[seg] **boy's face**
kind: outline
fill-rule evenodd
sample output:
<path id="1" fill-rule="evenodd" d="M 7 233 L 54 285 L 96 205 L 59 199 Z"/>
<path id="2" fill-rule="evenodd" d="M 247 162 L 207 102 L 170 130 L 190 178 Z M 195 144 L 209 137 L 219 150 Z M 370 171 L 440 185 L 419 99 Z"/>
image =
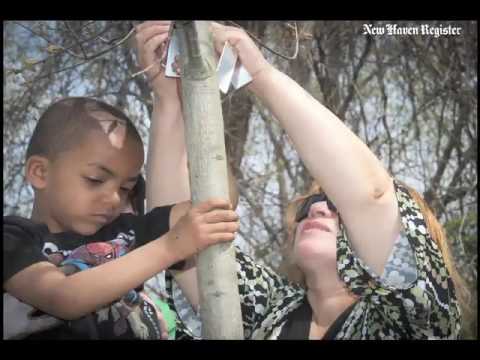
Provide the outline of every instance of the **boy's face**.
<path id="1" fill-rule="evenodd" d="M 120 146 L 105 133 L 93 130 L 86 136 L 86 140 L 80 145 L 57 156 L 54 161 L 49 163 L 49 167 L 46 187 L 42 191 L 43 200 L 42 216 L 52 232 L 72 231 L 84 235 L 90 235 L 96 232 L 102 227 L 117 218 L 128 201 L 128 193 L 134 186 L 141 169 L 144 159 L 143 149 L 141 145 L 130 137 L 126 138 Z"/>

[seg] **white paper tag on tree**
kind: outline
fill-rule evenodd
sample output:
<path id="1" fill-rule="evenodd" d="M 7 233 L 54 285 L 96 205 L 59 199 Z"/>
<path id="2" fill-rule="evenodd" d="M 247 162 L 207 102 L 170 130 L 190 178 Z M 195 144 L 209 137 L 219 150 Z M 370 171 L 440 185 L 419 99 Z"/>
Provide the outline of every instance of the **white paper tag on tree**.
<path id="1" fill-rule="evenodd" d="M 232 84 L 233 86 L 236 90 L 246 85 L 252 81 L 253 80 L 250 74 L 240 62 L 238 62 L 236 66 L 236 68 L 232 78 Z"/>
<path id="2" fill-rule="evenodd" d="M 175 31 L 172 31 L 167 52 L 167 58 L 165 70 L 165 76 L 168 77 L 180 77 L 180 76 L 179 72 L 178 74 L 174 65 L 175 59 L 180 53 L 178 43 L 178 39 L 177 35 Z"/>
<path id="3" fill-rule="evenodd" d="M 236 52 L 234 52 L 232 48 L 228 42 L 226 42 L 219 60 L 217 67 L 217 73 L 219 85 L 220 90 L 225 94 L 228 92 L 234 73 L 236 69 L 236 65 L 238 56 Z"/>
<path id="4" fill-rule="evenodd" d="M 231 83 L 235 89 L 238 89 L 252 81 L 252 77 L 238 59 L 238 55 L 228 42 L 226 42 L 222 51 L 217 68 L 220 90 L 225 94 L 227 93 L 230 87 Z"/>
<path id="5" fill-rule="evenodd" d="M 216 69 L 217 73 L 220 90 L 225 94 L 229 92 L 230 85 L 233 85 L 234 89 L 238 89 L 252 81 L 252 77 L 244 67 L 238 60 L 238 55 L 228 42 L 226 42 L 223 49 Z M 175 31 L 173 31 L 170 40 L 168 48 L 166 65 L 165 70 L 165 76 L 170 77 L 180 77 L 176 70 L 175 64 L 175 59 L 179 54 L 178 39 Z"/>

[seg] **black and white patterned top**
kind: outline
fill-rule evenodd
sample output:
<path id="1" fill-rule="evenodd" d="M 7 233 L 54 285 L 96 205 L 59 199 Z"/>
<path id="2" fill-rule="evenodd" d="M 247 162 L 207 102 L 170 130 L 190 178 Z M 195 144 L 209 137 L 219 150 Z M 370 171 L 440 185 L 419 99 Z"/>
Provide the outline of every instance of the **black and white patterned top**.
<path id="1" fill-rule="evenodd" d="M 396 193 L 402 220 L 403 228 L 399 237 L 395 243 L 381 277 L 377 276 L 355 255 L 343 228 L 337 239 L 337 265 L 338 275 L 358 298 L 348 315 L 334 335 L 334 339 L 457 339 L 460 331 L 460 312 L 453 285 L 437 245 L 428 234 L 425 222 L 419 207 L 403 186 L 395 182 Z M 277 339 L 289 317 L 305 300 L 305 291 L 300 287 L 279 276 L 267 267 L 258 265 L 250 257 L 237 250 L 237 268 L 245 339 Z M 201 333 L 200 317 L 194 312 L 171 275 L 165 272 L 164 290 L 170 306 L 177 314 L 177 339 L 200 339 Z"/>

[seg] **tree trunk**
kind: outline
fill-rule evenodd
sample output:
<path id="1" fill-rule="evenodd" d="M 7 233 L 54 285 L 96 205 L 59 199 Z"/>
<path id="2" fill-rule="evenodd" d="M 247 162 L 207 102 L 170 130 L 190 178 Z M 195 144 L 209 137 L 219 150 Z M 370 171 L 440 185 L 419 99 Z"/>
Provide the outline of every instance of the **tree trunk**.
<path id="1" fill-rule="evenodd" d="M 176 21 L 181 59 L 183 109 L 192 199 L 193 205 L 212 197 L 229 199 L 223 120 L 213 44 L 208 28 L 208 22 L 200 21 Z M 200 253 L 197 260 L 200 309 L 202 324 L 202 338 L 207 339 L 243 339 L 243 330 L 236 269 L 235 251 L 232 243 L 222 243 L 210 247 Z"/>

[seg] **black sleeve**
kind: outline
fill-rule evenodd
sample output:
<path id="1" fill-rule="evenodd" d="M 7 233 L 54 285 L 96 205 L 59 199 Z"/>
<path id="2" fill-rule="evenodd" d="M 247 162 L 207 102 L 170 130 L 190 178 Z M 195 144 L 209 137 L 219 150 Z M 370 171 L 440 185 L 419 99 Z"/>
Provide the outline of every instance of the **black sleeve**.
<path id="1" fill-rule="evenodd" d="M 3 283 L 22 270 L 35 263 L 45 261 L 49 261 L 42 251 L 43 243 L 41 240 L 41 235 L 40 226 L 29 220 L 14 216 L 4 217 L 3 232 Z"/>
<path id="2" fill-rule="evenodd" d="M 136 247 L 141 246 L 149 242 L 158 238 L 163 235 L 169 231 L 169 222 L 171 209 L 174 205 L 167 205 L 169 206 L 156 207 L 146 214 L 139 216 L 135 216 L 134 226 L 136 234 Z"/>

